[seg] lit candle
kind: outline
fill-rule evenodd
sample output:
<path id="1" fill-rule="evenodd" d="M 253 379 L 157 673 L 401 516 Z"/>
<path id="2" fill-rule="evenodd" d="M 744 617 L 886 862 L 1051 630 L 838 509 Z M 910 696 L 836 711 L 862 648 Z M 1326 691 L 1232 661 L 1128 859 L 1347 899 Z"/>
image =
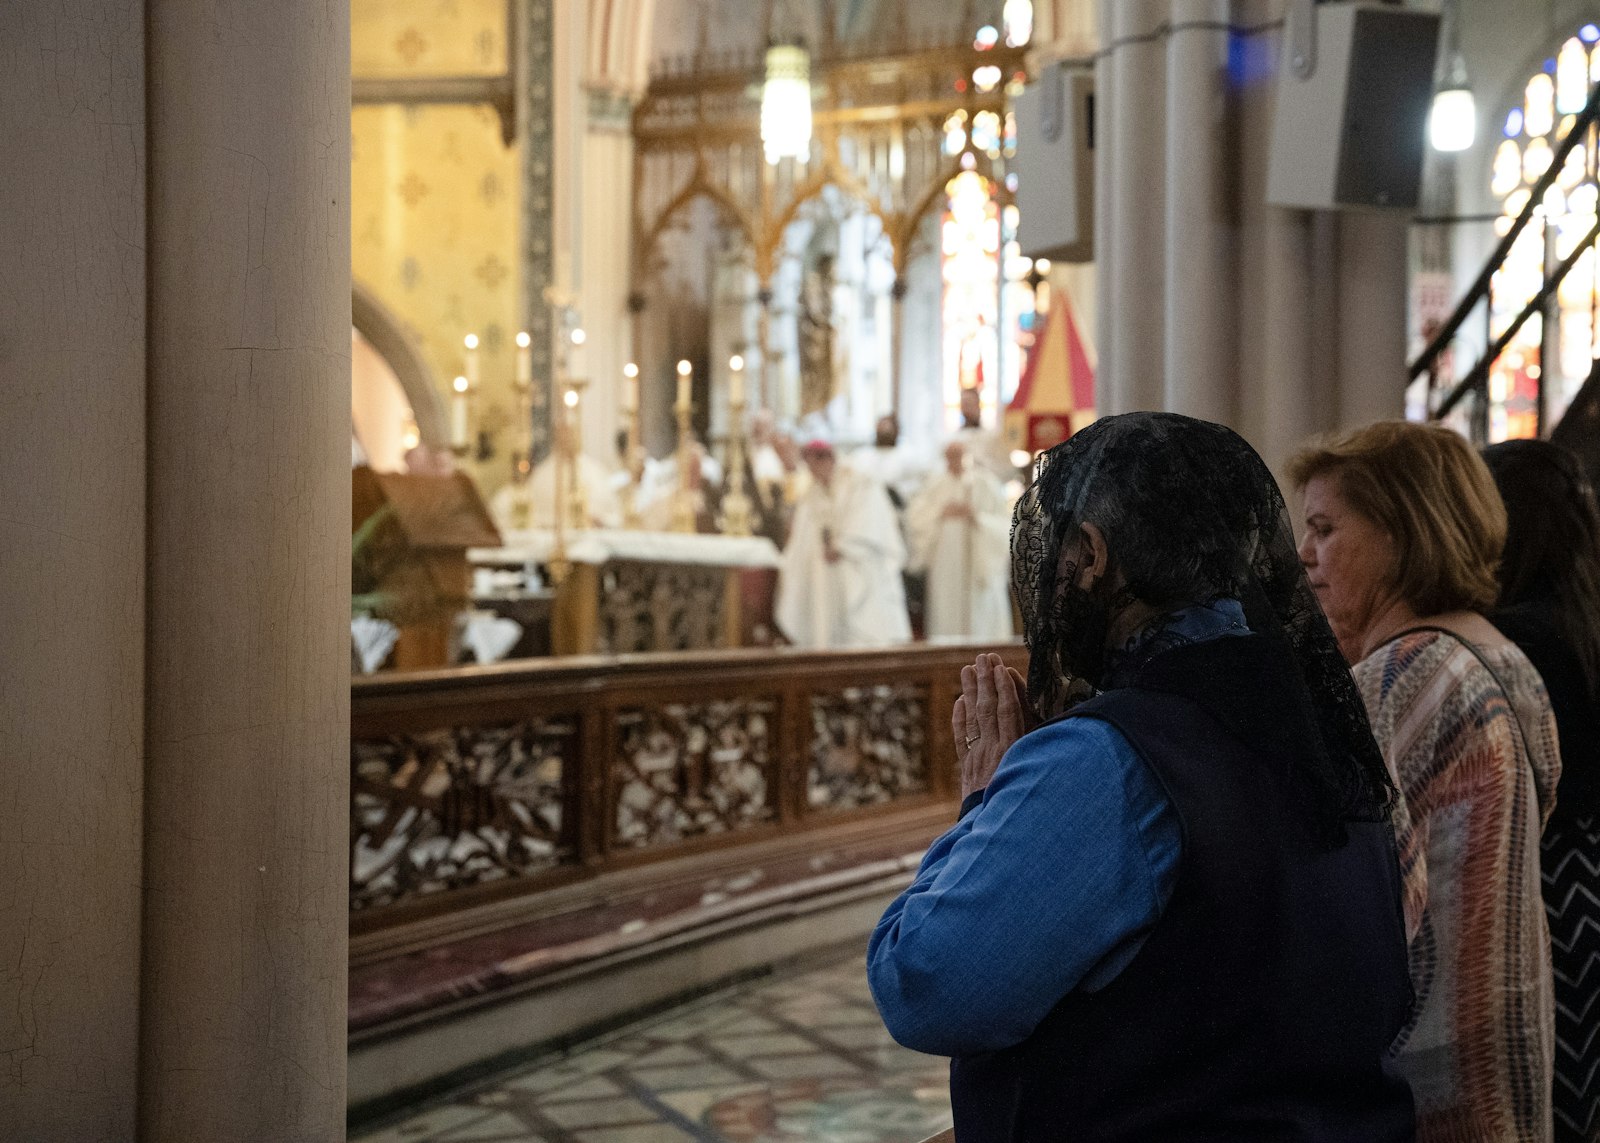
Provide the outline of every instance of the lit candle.
<path id="1" fill-rule="evenodd" d="M 572 329 L 570 336 L 571 347 L 569 352 L 568 365 L 568 375 L 572 378 L 582 379 L 586 377 L 585 358 L 586 333 L 581 327 Z"/>
<path id="2" fill-rule="evenodd" d="M 464 371 L 466 382 L 469 387 L 476 387 L 480 381 L 479 366 L 479 339 L 477 335 L 469 332 L 464 339 L 465 353 L 465 366 Z"/>
<path id="3" fill-rule="evenodd" d="M 689 409 L 691 402 L 692 364 L 685 358 L 677 363 L 677 399 L 676 408 L 681 409 Z"/>
<path id="4" fill-rule="evenodd" d="M 625 381 L 623 399 L 624 411 L 631 414 L 637 411 L 639 407 L 639 369 L 635 363 L 629 362 L 622 368 Z"/>
<path id="5" fill-rule="evenodd" d="M 730 359 L 729 403 L 735 405 L 742 405 L 745 399 L 744 380 L 744 360 L 742 356 L 735 354 Z"/>
<path id="6" fill-rule="evenodd" d="M 529 386 L 532 382 L 531 336 L 524 330 L 516 335 L 517 350 L 516 359 L 516 383 L 521 386 Z"/>
<path id="7" fill-rule="evenodd" d="M 451 443 L 453 447 L 464 448 L 469 444 L 469 435 L 470 431 L 468 401 L 469 379 L 465 376 L 459 376 L 454 379 L 453 386 L 451 430 Z"/>

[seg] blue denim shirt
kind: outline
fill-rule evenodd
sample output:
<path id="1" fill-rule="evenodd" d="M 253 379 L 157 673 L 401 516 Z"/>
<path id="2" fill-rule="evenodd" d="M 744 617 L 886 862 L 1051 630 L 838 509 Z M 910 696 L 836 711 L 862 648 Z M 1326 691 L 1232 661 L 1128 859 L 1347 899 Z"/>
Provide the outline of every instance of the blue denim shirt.
<path id="1" fill-rule="evenodd" d="M 1023 737 L 1008 750 L 987 788 L 967 801 L 960 821 L 927 851 L 912 885 L 886 910 L 868 944 L 868 980 L 884 1023 L 897 1041 L 920 1052 L 952 1056 L 1003 1049 L 1024 1040 L 1061 999 L 1076 988 L 1095 992 L 1113 980 L 1134 958 L 1161 915 L 1175 885 L 1181 846 L 1180 821 L 1158 778 L 1118 730 L 1095 718 L 1054 721 Z M 1154 638 L 1191 643 L 1248 632 L 1239 603 L 1225 600 L 1184 609 L 1143 632 L 1121 654 L 1134 655 Z"/>

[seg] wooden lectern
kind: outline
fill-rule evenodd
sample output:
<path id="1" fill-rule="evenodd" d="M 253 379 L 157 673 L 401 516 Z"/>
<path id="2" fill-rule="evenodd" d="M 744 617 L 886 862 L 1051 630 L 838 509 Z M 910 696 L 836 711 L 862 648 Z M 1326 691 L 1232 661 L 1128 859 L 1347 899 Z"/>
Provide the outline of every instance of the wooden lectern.
<path id="1" fill-rule="evenodd" d="M 448 666 L 452 631 L 457 614 L 470 604 L 471 570 L 466 554 L 468 548 L 500 545 L 500 536 L 474 484 L 466 474 L 458 472 L 447 476 L 377 473 L 364 466 L 352 470 L 352 532 L 385 507 L 391 515 L 374 534 L 366 563 L 375 570 L 376 588 L 393 601 L 393 614 L 387 615 L 401 630 L 391 659 L 396 670 L 416 670 Z"/>

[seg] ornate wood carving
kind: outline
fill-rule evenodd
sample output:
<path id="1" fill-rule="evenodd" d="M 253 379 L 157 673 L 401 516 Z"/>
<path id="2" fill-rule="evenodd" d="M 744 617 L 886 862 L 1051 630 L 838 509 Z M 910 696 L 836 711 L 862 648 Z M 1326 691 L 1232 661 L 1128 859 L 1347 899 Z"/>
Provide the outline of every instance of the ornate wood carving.
<path id="1" fill-rule="evenodd" d="M 615 808 L 615 840 L 621 846 L 641 847 L 675 843 L 693 837 L 742 830 L 775 818 L 773 767 L 777 704 L 770 699 L 752 698 L 693 704 L 668 704 L 656 710 L 626 710 L 618 713 L 619 752 L 614 764 L 617 793 Z"/>
<path id="2" fill-rule="evenodd" d="M 726 571 L 723 567 L 626 562 L 620 561 L 606 565 L 601 600 L 601 650 L 617 653 L 715 648 L 723 641 Z"/>
<path id="3" fill-rule="evenodd" d="M 539 721 L 453 728 L 352 741 L 351 858 L 351 910 L 358 911 L 509 877 L 519 877 L 551 867 L 564 858 L 572 847 L 565 836 L 562 797 L 564 772 L 574 759 L 575 723 L 565 720 Z"/>
<path id="4" fill-rule="evenodd" d="M 737 649 L 661 655 L 572 658 L 359 678 L 352 683 L 352 933 L 366 942 L 399 940 L 412 927 L 452 926 L 452 916 L 484 925 L 521 908 L 523 900 L 622 865 L 661 861 L 715 847 L 754 843 L 777 832 L 834 828 L 855 813 L 876 813 L 902 802 L 908 811 L 954 794 L 948 715 L 960 670 L 981 650 L 998 650 L 1019 669 L 1026 666 L 1020 645 L 995 648 L 931 646 L 848 652 Z"/>
<path id="5" fill-rule="evenodd" d="M 812 731 L 807 801 L 811 808 L 832 810 L 861 808 L 928 791 L 928 686 L 918 683 L 889 683 L 845 688 L 837 692 L 811 696 Z"/>

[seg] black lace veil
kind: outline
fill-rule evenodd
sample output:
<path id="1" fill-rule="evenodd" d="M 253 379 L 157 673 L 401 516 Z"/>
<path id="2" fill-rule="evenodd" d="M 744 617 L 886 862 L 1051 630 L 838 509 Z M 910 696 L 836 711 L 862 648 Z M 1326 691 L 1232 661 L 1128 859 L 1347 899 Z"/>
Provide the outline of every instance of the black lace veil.
<path id="1" fill-rule="evenodd" d="M 1229 597 L 1242 602 L 1251 631 L 1284 639 L 1299 667 L 1310 723 L 1321 732 L 1307 753 L 1303 786 L 1331 829 L 1344 820 L 1379 820 L 1388 814 L 1394 790 L 1352 676 L 1301 567 L 1283 496 L 1265 463 L 1241 437 L 1222 426 L 1170 413 L 1133 413 L 1101 419 L 1039 458 L 1035 482 L 1017 503 L 1012 523 L 1012 576 L 1031 659 L 1028 691 L 1037 708 L 1047 715 L 1063 709 L 1074 688 L 1072 648 L 1081 644 L 1062 573 L 1074 579 L 1081 523 L 1093 522 L 1105 535 L 1114 571 L 1126 579 L 1125 595 L 1164 609 Z"/>

